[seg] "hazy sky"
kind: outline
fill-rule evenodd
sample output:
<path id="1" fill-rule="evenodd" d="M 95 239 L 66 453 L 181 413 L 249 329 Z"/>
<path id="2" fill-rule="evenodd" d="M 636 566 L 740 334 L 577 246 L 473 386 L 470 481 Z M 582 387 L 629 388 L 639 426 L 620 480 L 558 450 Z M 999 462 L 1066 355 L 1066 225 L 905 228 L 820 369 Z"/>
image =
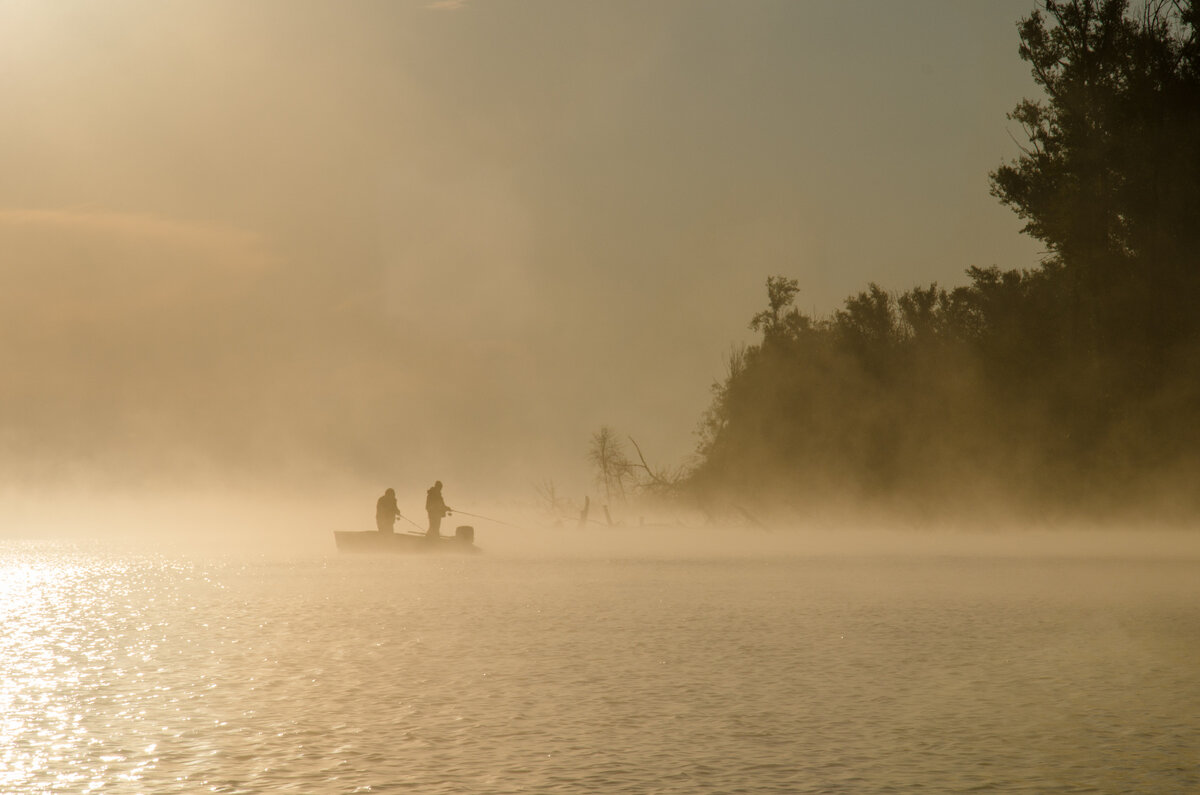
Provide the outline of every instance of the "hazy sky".
<path id="1" fill-rule="evenodd" d="M 679 463 L 695 446 L 694 430 L 731 343 L 751 339 L 745 324 L 765 304 L 765 278 L 778 273 L 799 279 L 804 311 L 827 315 L 871 280 L 895 291 L 926 283 L 961 284 L 967 266 L 1032 267 L 1039 253 L 1014 216 L 988 194 L 987 172 L 1016 154 L 1020 130 L 1004 114 L 1036 89 L 1017 53 L 1016 23 L 1034 0 L 871 2 L 499 2 L 0 2 L 0 368 L 0 471 L 10 485 L 97 482 L 146 487 L 198 478 L 312 484 L 327 476 L 418 494 L 437 477 L 455 494 L 518 488 L 549 478 L 573 496 L 587 487 L 583 457 L 590 434 L 604 422 L 636 437 L 655 463 Z"/>

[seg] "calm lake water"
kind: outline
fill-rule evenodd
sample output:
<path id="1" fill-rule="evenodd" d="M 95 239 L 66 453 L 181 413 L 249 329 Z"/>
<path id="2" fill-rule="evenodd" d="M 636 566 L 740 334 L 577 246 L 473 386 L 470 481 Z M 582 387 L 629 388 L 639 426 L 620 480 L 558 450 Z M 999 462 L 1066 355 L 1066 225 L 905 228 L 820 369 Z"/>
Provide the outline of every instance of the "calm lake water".
<path id="1" fill-rule="evenodd" d="M 145 553 L 95 544 L 0 540 L 0 792 L 444 793 L 1200 792 L 1200 564 L 1195 559 L 832 554 L 782 557 L 484 556 L 465 558 L 358 557 L 320 551 L 302 555 Z"/>

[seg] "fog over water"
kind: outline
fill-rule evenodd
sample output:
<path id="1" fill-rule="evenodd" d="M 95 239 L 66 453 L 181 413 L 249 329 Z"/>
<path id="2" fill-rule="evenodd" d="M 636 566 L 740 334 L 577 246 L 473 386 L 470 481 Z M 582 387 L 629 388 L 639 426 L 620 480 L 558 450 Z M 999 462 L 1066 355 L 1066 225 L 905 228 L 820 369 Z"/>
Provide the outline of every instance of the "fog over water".
<path id="1" fill-rule="evenodd" d="M 716 511 L 703 484 L 678 501 L 658 487 L 695 461 L 701 419 L 747 344 L 769 274 L 795 279 L 794 308 L 819 321 L 868 284 L 957 286 L 967 267 L 1034 268 L 1046 252 L 989 192 L 988 172 L 1019 152 L 1008 110 L 1033 91 L 1014 28 L 1033 0 L 836 3 L 432 0 L 56 4 L 0 1 L 0 273 L 0 793 L 435 793 L 1200 792 L 1200 536 L 1188 522 L 1193 468 L 1155 485 L 1158 511 L 1018 512 L 1003 487 L 970 488 L 951 457 L 928 493 L 956 498 L 953 518 L 826 488 L 849 471 L 809 472 L 809 501 L 778 489 L 779 503 L 727 497 Z M 395 488 L 400 535 L 426 529 L 426 490 L 439 479 L 451 510 L 441 532 L 469 524 L 481 555 L 338 553 L 332 531 L 374 531 L 382 491 Z M 625 449 L 643 490 L 598 477 L 593 445 L 602 427 Z M 914 401 L 928 423 L 885 428 L 917 450 L 940 450 L 941 404 Z M 1000 464 L 1039 482 L 1038 458 L 1016 438 Z M 797 447 L 750 416 L 747 451 Z M 825 408 L 876 407 L 893 399 L 878 385 L 859 403 L 826 393 Z M 732 455 L 724 464 L 753 496 L 757 472 Z M 1193 395 L 1183 388 L 1158 403 L 1162 417 Z M 1080 497 L 1122 497 L 1083 477 Z M 964 368 L 961 395 L 979 386 Z"/>
<path id="2" fill-rule="evenodd" d="M 329 492 L 397 486 L 420 492 L 437 477 L 475 495 L 521 492 L 550 477 L 579 500 L 590 481 L 582 459 L 589 435 L 604 422 L 638 438 L 655 464 L 681 464 L 695 448 L 694 431 L 730 344 L 744 339 L 767 273 L 786 271 L 804 279 L 803 306 L 825 313 L 865 282 L 959 281 L 967 265 L 1032 265 L 1037 247 L 1016 233 L 1020 223 L 988 196 L 986 172 L 1015 151 L 1003 115 L 1030 82 L 1015 54 L 1014 23 L 1028 3 L 1012 1 L 968 10 L 941 0 L 907 8 L 761 4 L 752 14 L 724 4 L 364 3 L 338 10 L 319 3 L 59 6 L 13 1 L 0 5 L 0 100 L 20 122 L 0 133 L 0 251 L 0 369 L 1 472 L 25 494 L 44 487 L 50 500 L 79 488 L 167 491 L 191 484 Z"/>

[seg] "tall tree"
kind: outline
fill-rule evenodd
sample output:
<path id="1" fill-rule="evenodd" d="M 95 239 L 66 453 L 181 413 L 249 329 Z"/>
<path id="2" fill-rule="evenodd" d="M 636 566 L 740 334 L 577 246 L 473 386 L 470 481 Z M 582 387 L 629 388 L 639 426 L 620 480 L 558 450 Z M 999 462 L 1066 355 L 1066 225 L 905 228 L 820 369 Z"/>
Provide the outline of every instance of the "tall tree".
<path id="1" fill-rule="evenodd" d="M 1068 316 L 1067 341 L 1075 358 L 1136 366 L 1138 376 L 1162 377 L 1162 366 L 1147 371 L 1146 366 L 1165 363 L 1173 346 L 1192 338 L 1198 328 L 1192 308 L 1200 293 L 1200 145 L 1200 73 L 1194 0 L 1148 0 L 1138 18 L 1130 15 L 1128 0 L 1044 0 L 1042 7 L 1020 23 L 1020 56 L 1031 65 L 1034 79 L 1045 92 L 1045 100 L 1021 102 L 1009 116 L 1021 124 L 1029 141 L 1021 156 L 992 173 L 992 192 L 1026 221 L 1025 231 L 1048 245 L 1047 265 Z"/>

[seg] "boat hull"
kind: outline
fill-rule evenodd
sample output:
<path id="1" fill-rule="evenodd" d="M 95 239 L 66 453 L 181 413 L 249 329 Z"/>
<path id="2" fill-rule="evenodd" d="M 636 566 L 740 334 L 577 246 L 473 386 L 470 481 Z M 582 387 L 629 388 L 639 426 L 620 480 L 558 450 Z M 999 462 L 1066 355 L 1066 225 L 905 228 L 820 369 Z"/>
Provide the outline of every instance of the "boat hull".
<path id="1" fill-rule="evenodd" d="M 334 531 L 335 544 L 339 552 L 405 554 L 477 554 L 479 550 L 470 538 L 460 535 L 448 537 L 428 537 L 422 534 L 408 533 L 384 533 L 376 531 Z"/>

